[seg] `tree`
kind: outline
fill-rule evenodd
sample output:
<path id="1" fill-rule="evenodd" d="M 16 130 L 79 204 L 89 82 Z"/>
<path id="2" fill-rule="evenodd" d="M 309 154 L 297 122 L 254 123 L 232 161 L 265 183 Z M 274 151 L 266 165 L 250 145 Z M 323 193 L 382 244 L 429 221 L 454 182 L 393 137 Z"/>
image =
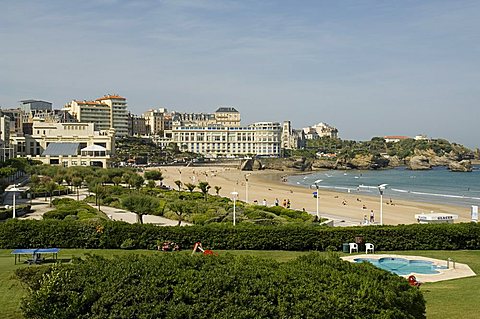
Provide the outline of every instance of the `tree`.
<path id="1" fill-rule="evenodd" d="M 128 184 L 129 189 L 130 188 L 130 184 L 129 182 L 131 178 L 131 177 L 135 174 L 131 172 L 127 172 L 122 175 L 122 180 L 123 178 L 124 183 Z"/>
<path id="2" fill-rule="evenodd" d="M 72 182 L 73 185 L 76 189 L 77 197 L 77 201 L 79 201 L 79 187 L 82 185 L 83 181 L 81 177 L 73 177 Z"/>
<path id="3" fill-rule="evenodd" d="M 118 176 L 116 176 L 112 178 L 112 181 L 116 187 L 117 186 L 122 182 L 122 177 Z"/>
<path id="4" fill-rule="evenodd" d="M 156 186 L 155 181 L 151 180 L 149 180 L 147 184 L 147 187 L 150 188 L 155 188 Z"/>
<path id="5" fill-rule="evenodd" d="M 152 214 L 156 211 L 160 204 L 158 199 L 152 196 L 142 195 L 136 194 L 132 194 L 122 199 L 122 206 L 130 211 L 131 211 L 137 215 L 137 222 L 143 225 L 143 215 Z"/>
<path id="6" fill-rule="evenodd" d="M 211 187 L 208 182 L 199 182 L 198 186 L 197 186 L 202 192 L 204 194 L 205 200 L 207 200 L 208 194 L 208 192 Z"/>
<path id="7" fill-rule="evenodd" d="M 158 181 L 162 181 L 164 178 L 161 171 L 159 170 L 153 170 L 149 171 L 146 171 L 144 174 L 144 178 L 147 180 Z"/>
<path id="8" fill-rule="evenodd" d="M 183 200 L 176 200 L 168 204 L 168 208 L 177 215 L 178 221 L 178 226 L 181 226 L 181 222 L 183 221 L 185 216 L 191 213 L 191 207 L 192 209 L 194 203 L 189 201 Z"/>
<path id="9" fill-rule="evenodd" d="M 68 173 L 64 175 L 64 179 L 67 184 L 69 187 L 69 189 L 72 183 L 73 176 L 69 171 Z"/>
<path id="10" fill-rule="evenodd" d="M 174 182 L 178 188 L 178 192 L 179 191 L 181 190 L 182 182 L 180 180 L 178 180 L 174 181 Z"/>
<path id="11" fill-rule="evenodd" d="M 216 186 L 214 187 L 215 189 L 216 195 L 218 196 L 220 191 L 222 187 L 220 186 Z"/>
<path id="12" fill-rule="evenodd" d="M 184 185 L 190 192 L 191 194 L 193 191 L 197 186 L 193 184 L 189 183 L 185 183 Z"/>
<path id="13" fill-rule="evenodd" d="M 144 178 L 137 174 L 132 174 L 134 175 L 131 175 L 128 181 L 129 186 L 130 186 L 136 189 L 140 189 L 144 183 Z"/>
<path id="14" fill-rule="evenodd" d="M 57 188 L 58 184 L 53 181 L 49 180 L 51 181 L 46 182 L 44 188 L 45 186 L 45 189 L 50 198 L 49 206 L 51 207 L 52 205 L 52 199 L 53 193 Z"/>
<path id="15" fill-rule="evenodd" d="M 64 175 L 60 173 L 56 174 L 53 178 L 53 180 L 59 185 L 61 185 L 62 184 L 64 179 Z"/>
<path id="16" fill-rule="evenodd" d="M 96 205 L 98 206 L 98 210 L 101 211 L 101 201 L 106 191 L 104 186 L 97 180 L 94 184 L 92 188 L 92 191 L 95 193 L 96 197 Z"/>

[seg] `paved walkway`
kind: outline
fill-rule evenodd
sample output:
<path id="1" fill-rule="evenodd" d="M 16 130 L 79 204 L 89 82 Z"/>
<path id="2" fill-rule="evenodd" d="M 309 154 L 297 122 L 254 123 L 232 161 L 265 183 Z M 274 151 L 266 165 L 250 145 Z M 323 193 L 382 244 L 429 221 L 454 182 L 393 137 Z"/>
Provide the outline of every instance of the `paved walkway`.
<path id="1" fill-rule="evenodd" d="M 54 208 L 49 206 L 49 197 L 45 198 L 39 198 L 33 199 L 31 203 L 33 212 L 18 218 L 21 219 L 32 219 L 41 220 L 44 213 L 53 210 Z M 107 206 L 101 206 L 101 211 L 105 213 L 110 219 L 118 221 L 124 221 L 132 224 L 137 222 L 137 216 L 135 213 L 125 210 Z M 178 220 L 171 220 L 164 217 L 151 215 L 143 215 L 143 223 L 154 224 L 160 226 L 174 226 L 178 225 Z M 89 194 L 86 189 L 81 189 L 79 193 L 79 199 L 82 200 L 86 198 Z M 76 193 L 59 196 L 55 196 L 52 198 L 66 198 L 77 199 Z M 182 222 L 181 226 L 190 225 L 189 223 Z M 96 204 L 90 204 L 92 207 L 97 208 Z"/>

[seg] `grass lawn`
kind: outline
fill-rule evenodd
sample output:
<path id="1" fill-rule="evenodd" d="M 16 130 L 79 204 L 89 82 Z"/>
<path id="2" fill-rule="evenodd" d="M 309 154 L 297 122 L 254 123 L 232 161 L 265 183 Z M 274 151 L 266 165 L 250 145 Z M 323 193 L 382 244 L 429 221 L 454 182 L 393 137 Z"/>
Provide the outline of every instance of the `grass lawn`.
<path id="1" fill-rule="evenodd" d="M 427 303 L 427 318 L 478 318 L 478 311 L 476 307 L 476 295 L 480 289 L 480 276 L 434 283 L 425 283 L 421 288 Z M 14 265 L 14 257 L 10 254 L 12 250 L 0 250 L 0 293 L 1 317 L 6 319 L 15 318 L 23 318 L 20 309 L 20 300 L 27 292 L 13 276 L 15 269 L 22 267 L 37 267 L 23 264 Z M 404 251 L 400 252 L 388 252 L 409 255 L 416 255 L 430 257 L 445 260 L 452 257 L 456 262 L 468 264 L 476 274 L 480 274 L 480 251 Z M 156 254 L 160 252 L 143 250 L 132 251 L 124 250 L 94 250 L 72 249 L 62 249 L 59 254 L 59 259 L 67 260 L 73 257 L 80 257 L 88 253 L 96 254 L 104 256 L 121 255 L 134 253 L 149 254 Z M 283 262 L 293 259 L 306 252 L 272 251 L 215 251 L 220 254 L 227 253 L 238 255 L 253 255 L 264 258 L 271 258 Z"/>

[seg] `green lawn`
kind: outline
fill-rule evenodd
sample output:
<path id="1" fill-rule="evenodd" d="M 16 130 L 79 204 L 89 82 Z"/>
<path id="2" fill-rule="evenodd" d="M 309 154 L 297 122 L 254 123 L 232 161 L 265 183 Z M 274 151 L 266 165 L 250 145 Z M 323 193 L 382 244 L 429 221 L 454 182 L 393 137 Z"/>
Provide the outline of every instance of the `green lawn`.
<path id="1" fill-rule="evenodd" d="M 459 279 L 435 283 L 425 283 L 421 288 L 427 302 L 427 318 L 452 318 L 463 317 L 461 319 L 478 318 L 478 311 L 476 307 L 476 295 L 480 289 L 480 277 L 472 277 L 463 279 Z M 22 318 L 20 307 L 20 300 L 27 292 L 13 277 L 14 270 L 21 267 L 37 267 L 20 264 L 14 265 L 14 258 L 10 250 L 0 250 L 0 301 L 2 318 Z M 404 251 L 402 252 L 388 252 L 409 255 L 416 255 L 442 259 L 452 258 L 458 262 L 468 264 L 475 273 L 480 273 L 480 251 Z M 143 250 L 134 251 L 122 250 L 94 250 L 72 249 L 62 249 L 59 254 L 59 259 L 67 260 L 73 257 L 80 257 L 87 253 L 91 253 L 106 256 L 132 254 L 130 253 L 156 254 L 160 252 Z M 306 252 L 271 251 L 227 251 L 235 255 L 253 255 L 265 258 L 272 258 L 281 262 L 293 259 Z M 228 252 L 226 251 L 215 251 L 221 254 Z"/>

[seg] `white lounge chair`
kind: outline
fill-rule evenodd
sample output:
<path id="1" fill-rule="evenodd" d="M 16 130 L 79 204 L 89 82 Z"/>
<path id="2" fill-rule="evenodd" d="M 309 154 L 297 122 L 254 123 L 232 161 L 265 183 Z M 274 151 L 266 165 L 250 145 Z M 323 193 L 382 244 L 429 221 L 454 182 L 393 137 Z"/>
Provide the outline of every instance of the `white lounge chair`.
<path id="1" fill-rule="evenodd" d="M 373 254 L 374 252 L 374 245 L 371 243 L 366 243 L 365 246 L 365 251 L 367 255 L 370 250 Z"/>
<path id="2" fill-rule="evenodd" d="M 349 243 L 349 249 L 351 254 L 353 252 L 351 251 L 356 251 L 358 254 L 358 244 L 354 243 Z"/>

